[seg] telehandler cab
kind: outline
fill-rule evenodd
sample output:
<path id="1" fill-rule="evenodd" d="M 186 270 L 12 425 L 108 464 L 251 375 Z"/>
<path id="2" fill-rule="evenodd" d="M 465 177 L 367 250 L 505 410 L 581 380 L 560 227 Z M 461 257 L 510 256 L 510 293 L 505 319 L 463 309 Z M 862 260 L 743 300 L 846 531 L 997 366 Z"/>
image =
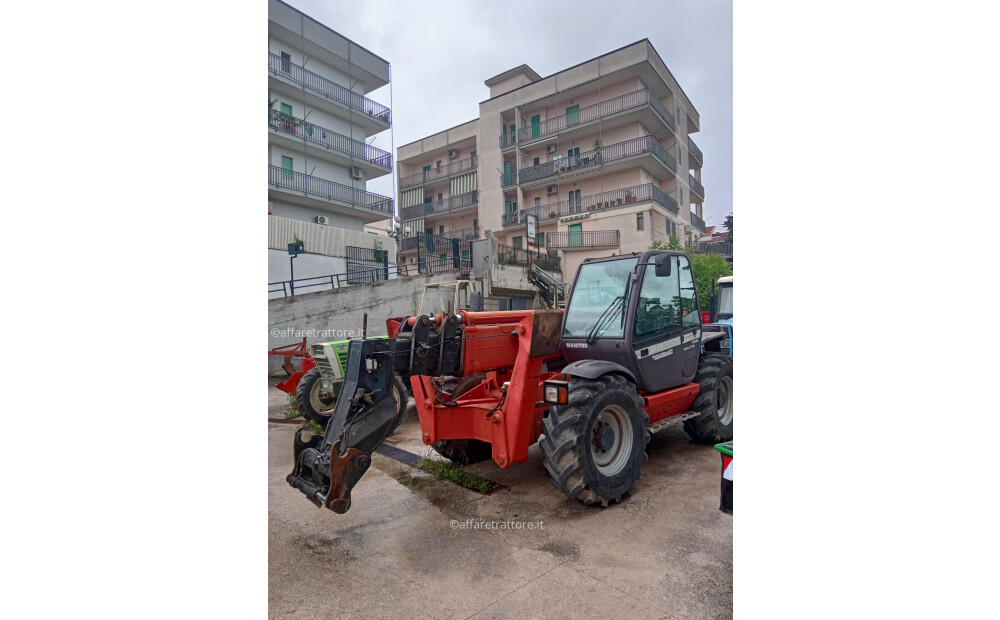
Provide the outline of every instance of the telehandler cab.
<path id="1" fill-rule="evenodd" d="M 529 446 L 539 441 L 551 482 L 570 499 L 606 506 L 630 492 L 639 476 L 650 434 L 679 422 L 694 439 L 713 444 L 733 437 L 732 368 L 729 357 L 704 351 L 704 344 L 723 335 L 702 332 L 699 303 L 688 257 L 681 252 L 651 251 L 586 261 L 579 267 L 566 310 L 443 313 L 388 320 L 389 339 L 351 340 L 342 394 L 322 434 L 303 437 L 310 431 L 300 428 L 294 439 L 294 469 L 286 480 L 315 504 L 343 514 L 351 507 L 350 492 L 371 465 L 371 454 L 393 428 L 397 406 L 391 394 L 393 371 L 411 383 L 424 442 L 454 462 L 465 464 L 492 458 L 502 469 L 526 461 Z"/>

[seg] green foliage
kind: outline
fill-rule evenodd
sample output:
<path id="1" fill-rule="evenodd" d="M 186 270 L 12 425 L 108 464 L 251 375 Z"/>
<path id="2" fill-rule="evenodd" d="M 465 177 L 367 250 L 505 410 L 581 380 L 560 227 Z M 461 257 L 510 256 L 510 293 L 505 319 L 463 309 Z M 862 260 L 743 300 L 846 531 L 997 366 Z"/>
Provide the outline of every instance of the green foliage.
<path id="1" fill-rule="evenodd" d="M 315 421 L 309 420 L 306 426 L 316 435 L 323 435 L 324 431 L 323 427 Z"/>
<path id="2" fill-rule="evenodd" d="M 301 416 L 301 412 L 297 411 L 297 409 L 294 394 L 287 394 L 288 398 L 284 415 L 286 419 L 292 419 Z"/>
<path id="3" fill-rule="evenodd" d="M 728 232 L 727 240 L 732 243 L 733 239 L 733 215 L 731 212 L 725 219 L 724 224 Z"/>
<path id="4" fill-rule="evenodd" d="M 456 465 L 421 457 L 418 462 L 417 467 L 434 475 L 438 478 L 454 482 L 466 488 L 483 493 L 489 492 L 496 485 L 492 481 L 472 473 L 464 471 Z"/>
<path id="5" fill-rule="evenodd" d="M 384 261 L 387 257 L 387 250 L 384 250 L 380 240 L 377 237 L 373 242 L 373 248 L 374 258 L 379 261 Z"/>
<path id="6" fill-rule="evenodd" d="M 726 261 L 722 255 L 711 253 L 709 254 L 695 254 L 689 255 L 694 275 L 698 298 L 702 311 L 709 311 L 709 300 L 708 293 L 713 283 L 723 276 L 733 275 L 732 265 Z"/>
<path id="7" fill-rule="evenodd" d="M 670 235 L 667 243 L 665 243 L 660 240 L 656 240 L 650 245 L 649 249 L 660 250 L 666 250 L 683 251 L 683 247 L 677 235 Z"/>

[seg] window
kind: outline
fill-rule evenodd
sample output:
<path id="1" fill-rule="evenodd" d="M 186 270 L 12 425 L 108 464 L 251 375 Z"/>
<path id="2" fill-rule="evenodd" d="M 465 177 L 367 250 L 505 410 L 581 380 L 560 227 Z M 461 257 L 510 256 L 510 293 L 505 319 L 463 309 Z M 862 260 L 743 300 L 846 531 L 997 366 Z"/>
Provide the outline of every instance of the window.
<path id="1" fill-rule="evenodd" d="M 540 135 L 540 115 L 535 115 L 531 117 L 531 133 L 532 137 L 536 137 Z"/>
<path id="2" fill-rule="evenodd" d="M 281 116 L 282 120 L 289 120 L 293 114 L 291 105 L 283 103 L 282 102 L 280 106 L 281 110 Z"/>
<path id="3" fill-rule="evenodd" d="M 440 169 L 442 164 L 442 160 L 437 160 L 436 164 L 436 168 L 439 169 Z"/>
<path id="4" fill-rule="evenodd" d="M 677 256 L 671 256 L 671 274 L 665 277 L 656 277 L 655 267 L 644 267 L 643 280 L 640 290 L 634 333 L 636 337 L 653 336 L 667 333 L 681 327 L 681 315 L 680 278 L 677 266 Z"/>
<path id="5" fill-rule="evenodd" d="M 536 232 L 536 239 L 537 243 L 540 248 L 545 246 L 545 234 L 542 232 Z"/>
<path id="6" fill-rule="evenodd" d="M 433 202 L 433 198 L 429 196 L 428 196 L 424 198 L 424 204 L 429 204 Z"/>
<path id="7" fill-rule="evenodd" d="M 290 157 L 282 156 L 281 160 L 282 166 L 282 174 L 283 178 L 288 179 L 293 178 L 293 159 Z"/>
<path id="8" fill-rule="evenodd" d="M 289 54 L 285 52 L 280 52 L 281 62 L 281 72 L 290 72 L 291 58 Z"/>
<path id="9" fill-rule="evenodd" d="M 563 336 L 585 338 L 601 319 L 605 312 L 609 314 L 628 311 L 627 307 L 618 312 L 614 304 L 622 304 L 620 297 L 629 298 L 628 283 L 637 264 L 638 258 L 632 258 L 609 262 L 584 264 L 579 267 L 577 278 L 567 307 L 563 332 Z M 620 320 L 620 314 L 615 314 L 613 319 L 602 321 L 603 328 L 594 335 L 598 337 L 621 338 L 624 334 L 623 326 L 624 322 Z"/>
<path id="10" fill-rule="evenodd" d="M 566 124 L 571 125 L 579 122 L 579 105 L 575 105 L 566 109 Z"/>
<path id="11" fill-rule="evenodd" d="M 574 247 L 578 247 L 583 245 L 582 228 L 582 224 L 570 224 L 568 232 L 568 245 Z"/>
<path id="12" fill-rule="evenodd" d="M 567 155 L 570 159 L 574 157 L 579 158 L 580 154 L 580 149 L 581 148 L 578 147 L 571 149 L 568 150 Z"/>
<path id="13" fill-rule="evenodd" d="M 523 236 L 517 236 L 513 238 L 513 247 L 515 250 L 519 250 L 523 249 Z"/>
<path id="14" fill-rule="evenodd" d="M 540 157 L 534 157 L 533 160 L 533 165 L 535 166 L 539 166 L 540 164 Z"/>
<path id="15" fill-rule="evenodd" d="M 516 124 L 510 125 L 511 142 L 516 142 Z"/>
<path id="16" fill-rule="evenodd" d="M 475 158 L 477 155 L 477 153 L 474 149 L 471 153 L 470 157 L 473 158 Z"/>
<path id="17" fill-rule="evenodd" d="M 504 206 L 504 213 L 511 213 L 513 212 L 511 208 L 512 203 L 509 201 L 505 201 Z"/>
<path id="18" fill-rule="evenodd" d="M 682 324 L 687 327 L 700 325 L 700 318 L 696 296 L 696 289 L 690 264 L 686 256 L 678 256 L 678 270 L 680 283 L 680 307 Z"/>
<path id="19" fill-rule="evenodd" d="M 440 225 L 439 228 L 439 234 L 440 236 L 444 236 L 444 225 Z"/>
<path id="20" fill-rule="evenodd" d="M 643 219 L 644 214 L 642 213 L 637 213 L 637 218 L 636 222 L 637 228 L 638 231 L 644 230 L 644 217 Z"/>
<path id="21" fill-rule="evenodd" d="M 579 213 L 581 209 L 581 190 L 577 189 L 578 190 L 571 190 L 569 193 L 569 198 L 568 202 L 569 206 L 569 213 Z"/>
<path id="22" fill-rule="evenodd" d="M 443 193 L 438 193 L 437 199 L 439 202 L 443 200 Z"/>
<path id="23" fill-rule="evenodd" d="M 447 264 L 447 254 L 440 254 L 439 257 L 439 264 L 443 266 Z"/>
<path id="24" fill-rule="evenodd" d="M 513 203 L 512 201 L 512 211 L 517 212 L 518 208 L 518 204 L 515 200 Z"/>
<path id="25" fill-rule="evenodd" d="M 539 197 L 535 197 L 534 200 L 534 206 L 536 207 L 540 207 L 541 205 L 541 198 Z"/>

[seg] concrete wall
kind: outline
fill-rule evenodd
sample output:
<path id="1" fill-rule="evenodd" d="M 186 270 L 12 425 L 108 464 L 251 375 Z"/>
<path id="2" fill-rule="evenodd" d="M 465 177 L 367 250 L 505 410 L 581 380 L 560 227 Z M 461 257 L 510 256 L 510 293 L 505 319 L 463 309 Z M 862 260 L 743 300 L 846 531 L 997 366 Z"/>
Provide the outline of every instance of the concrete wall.
<path id="1" fill-rule="evenodd" d="M 454 281 L 458 272 L 398 278 L 381 283 L 353 286 L 284 298 L 268 299 L 268 323 L 269 329 L 268 348 L 300 342 L 304 336 L 309 344 L 345 339 L 351 336 L 360 337 L 364 313 L 368 313 L 368 336 L 387 335 L 385 322 L 388 318 L 417 313 L 424 284 Z M 269 374 L 280 372 L 281 357 L 269 356 Z M 299 258 L 296 265 L 296 277 L 299 275 Z M 286 253 L 284 261 L 286 265 L 288 261 Z M 307 330 L 315 330 L 311 335 Z"/>

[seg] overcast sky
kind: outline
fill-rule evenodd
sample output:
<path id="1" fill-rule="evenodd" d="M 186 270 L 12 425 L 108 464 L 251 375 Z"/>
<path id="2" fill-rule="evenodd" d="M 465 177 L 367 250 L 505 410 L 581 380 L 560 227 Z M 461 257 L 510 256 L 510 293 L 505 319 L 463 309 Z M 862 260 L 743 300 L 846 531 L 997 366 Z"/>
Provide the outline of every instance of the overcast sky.
<path id="1" fill-rule="evenodd" d="M 707 225 L 720 225 L 732 208 L 732 2 L 724 0 L 508 1 L 496 2 L 479 0 L 422 2 L 318 0 L 284 0 L 295 7 L 392 63 L 392 83 L 368 96 L 387 105 L 392 102 L 393 130 L 377 136 L 372 144 L 387 151 L 404 144 L 478 117 L 478 104 L 490 96 L 483 80 L 524 63 L 543 77 L 648 37 L 700 114 L 701 130 L 693 136 L 705 157 L 702 178 L 707 196 L 703 209 Z M 368 190 L 387 195 L 394 195 L 390 176 L 370 181 Z"/>

